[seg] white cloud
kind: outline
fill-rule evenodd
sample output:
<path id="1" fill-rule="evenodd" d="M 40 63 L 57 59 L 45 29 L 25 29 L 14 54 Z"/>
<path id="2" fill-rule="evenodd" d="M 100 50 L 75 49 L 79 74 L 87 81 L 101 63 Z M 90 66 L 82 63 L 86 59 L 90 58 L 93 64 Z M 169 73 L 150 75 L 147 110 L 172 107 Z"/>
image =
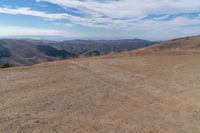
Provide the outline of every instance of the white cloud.
<path id="1" fill-rule="evenodd" d="M 71 7 L 76 8 L 82 11 L 95 16 L 101 15 L 105 15 L 111 17 L 137 17 L 144 16 L 150 14 L 156 14 L 165 13 L 170 14 L 184 12 L 199 11 L 200 9 L 200 4 L 199 0 L 108 0 L 107 2 L 103 2 L 100 0 L 49 0 L 35 0 L 38 2 L 44 1 L 59 5 L 66 8 Z"/>
<path id="2" fill-rule="evenodd" d="M 149 26 L 150 23 L 152 25 L 148 28 L 150 28 L 155 25 L 156 26 L 159 28 L 158 26 L 168 26 L 166 25 L 175 26 L 181 26 L 191 24 L 198 24 L 200 20 L 200 16 L 195 19 L 191 19 L 182 17 L 178 17 L 171 20 L 165 21 L 158 21 L 160 20 L 169 16 L 170 15 L 165 15 L 162 17 L 158 17 L 157 19 L 153 20 L 141 20 L 146 16 L 142 16 L 129 19 L 114 19 L 110 18 L 94 17 L 90 17 L 92 18 L 74 16 L 66 13 L 47 13 L 47 12 L 31 10 L 30 8 L 24 7 L 18 8 L 14 8 L 0 7 L 0 13 L 15 14 L 27 15 L 40 17 L 43 18 L 54 20 L 61 19 L 65 19 L 70 21 L 73 23 L 87 26 L 91 27 L 110 28 L 126 28 L 137 27 L 139 24 L 140 28 Z M 182 22 L 184 21 L 177 21 L 181 18 L 184 19 L 185 19 L 183 24 Z"/>
<path id="3" fill-rule="evenodd" d="M 27 7 L 13 8 L 4 7 L 0 7 L 0 13 L 10 14 L 17 15 L 15 14 L 23 15 L 27 15 L 39 17 L 47 19 L 55 20 L 59 19 L 63 19 L 71 21 L 74 23 L 78 24 L 82 24 L 88 26 L 96 26 L 94 25 L 97 21 L 98 20 L 93 20 L 91 19 L 78 17 L 65 13 L 56 13 L 58 14 L 49 13 L 41 11 L 39 11 L 31 10 L 31 9 Z M 101 21 L 100 18 L 99 20 Z"/>
<path id="4" fill-rule="evenodd" d="M 200 23 L 199 17 L 191 19 L 192 18 L 182 17 L 181 21 L 179 16 L 176 18 L 166 21 L 160 21 L 172 15 L 181 13 L 185 13 L 200 12 L 200 4 L 199 0 L 107 0 L 106 2 L 101 0 L 45 0 L 36 0 L 38 3 L 43 1 L 53 3 L 65 8 L 71 8 L 69 7 L 75 8 L 90 16 L 81 21 L 76 19 L 71 19 L 72 22 L 92 27 L 117 28 L 123 28 L 128 27 L 129 29 L 137 27 L 138 25 L 142 28 L 153 28 L 151 27 L 157 28 L 168 27 L 170 26 L 174 28 L 175 27 Z M 159 15 L 161 14 L 165 15 L 153 20 L 140 20 L 149 15 Z M 118 20 L 112 18 L 130 18 L 128 19 L 116 19 Z M 106 25 L 98 25 L 98 23 L 103 23 Z M 108 16 L 105 18 L 101 16 Z"/>
<path id="5" fill-rule="evenodd" d="M 73 24 L 67 23 L 62 24 L 64 23 L 54 23 L 54 25 L 58 26 L 69 27 L 73 27 Z"/>
<path id="6" fill-rule="evenodd" d="M 45 29 L 39 28 L 25 27 L 9 26 L 0 26 L 0 36 L 36 36 L 34 35 L 41 36 L 64 36 L 65 34 L 64 32 L 56 30 Z"/>
<path id="7" fill-rule="evenodd" d="M 52 19 L 62 19 L 68 17 L 68 15 L 66 14 L 49 14 L 45 12 L 40 11 L 36 11 L 29 9 L 31 8 L 24 7 L 18 8 L 14 8 L 0 7 L 0 13 L 13 14 L 29 15 L 34 16 L 45 18 Z"/>
<path id="8" fill-rule="evenodd" d="M 200 12 L 200 4 L 199 0 L 109 0 L 105 1 L 99 0 L 34 0 L 40 2 L 47 2 L 52 3 L 58 5 L 62 8 L 78 9 L 80 12 L 87 15 L 85 17 L 77 16 L 70 14 L 66 12 L 60 13 L 50 13 L 43 11 L 32 10 L 31 8 L 24 7 L 16 8 L 4 7 L 0 7 L 0 13 L 13 14 L 17 14 L 34 16 L 52 20 L 56 20 L 60 19 L 67 20 L 66 24 L 62 23 L 58 23 L 52 22 L 56 25 L 66 27 L 68 28 L 72 26 L 72 24 L 78 24 L 86 26 L 95 28 L 118 29 L 123 29 L 126 33 L 126 31 L 135 31 L 140 32 L 145 31 L 145 34 L 155 33 L 154 35 L 161 33 L 165 33 L 173 35 L 177 32 L 176 34 L 184 34 L 179 32 L 181 31 L 191 33 L 199 32 L 194 28 L 190 28 L 186 27 L 200 24 L 200 15 L 192 18 L 182 15 L 176 15 L 182 13 L 194 13 Z M 153 19 L 143 19 L 150 15 L 159 15 Z M 173 15 L 175 16 L 170 19 L 166 19 Z M 70 24 L 67 22 L 70 21 Z M 128 33 L 134 33 L 130 32 Z"/>

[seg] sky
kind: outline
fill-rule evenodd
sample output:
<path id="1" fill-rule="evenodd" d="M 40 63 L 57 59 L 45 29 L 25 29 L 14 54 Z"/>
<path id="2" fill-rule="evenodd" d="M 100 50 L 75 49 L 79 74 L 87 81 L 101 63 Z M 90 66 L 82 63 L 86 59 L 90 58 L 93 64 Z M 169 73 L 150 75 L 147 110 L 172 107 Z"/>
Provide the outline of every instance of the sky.
<path id="1" fill-rule="evenodd" d="M 16 37 L 48 39 L 56 40 L 57 39 L 63 40 L 68 39 L 127 39 L 138 38 L 152 40 L 166 40 L 180 37 L 196 35 L 200 34 L 200 0 L 0 0 L 0 37 Z"/>

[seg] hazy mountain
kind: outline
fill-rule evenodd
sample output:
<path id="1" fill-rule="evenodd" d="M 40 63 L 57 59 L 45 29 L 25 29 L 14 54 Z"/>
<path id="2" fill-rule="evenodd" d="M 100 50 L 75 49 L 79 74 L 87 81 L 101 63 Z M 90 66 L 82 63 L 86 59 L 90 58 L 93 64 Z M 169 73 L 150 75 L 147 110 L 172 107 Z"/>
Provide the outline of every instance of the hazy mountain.
<path id="1" fill-rule="evenodd" d="M 153 42 L 144 40 L 137 39 L 123 40 L 72 40 L 59 42 L 53 41 L 44 40 L 18 39 L 1 39 L 0 42 L 0 50 L 2 50 L 3 51 L 0 59 L 0 64 L 2 64 L 9 63 L 17 66 L 24 65 L 30 65 L 38 63 L 56 60 L 74 58 L 81 56 L 96 56 L 108 54 L 114 52 L 126 51 L 140 48 L 152 45 L 156 43 L 157 42 Z"/>
<path id="2" fill-rule="evenodd" d="M 131 50 L 140 48 L 148 46 L 156 43 L 157 42 L 146 41 L 148 40 L 134 39 L 125 39 L 123 40 L 76 40 L 66 41 L 60 42 L 56 44 L 54 43 L 50 43 L 50 45 L 55 47 L 59 49 L 63 49 L 67 51 L 70 51 L 78 55 L 83 55 L 89 52 L 97 51 L 100 55 L 104 55 L 113 52 L 118 52 Z"/>
<path id="3" fill-rule="evenodd" d="M 11 53 L 10 55 L 10 50 L 4 46 L 5 45 L 0 44 L 0 59 L 3 58 L 10 57 Z"/>

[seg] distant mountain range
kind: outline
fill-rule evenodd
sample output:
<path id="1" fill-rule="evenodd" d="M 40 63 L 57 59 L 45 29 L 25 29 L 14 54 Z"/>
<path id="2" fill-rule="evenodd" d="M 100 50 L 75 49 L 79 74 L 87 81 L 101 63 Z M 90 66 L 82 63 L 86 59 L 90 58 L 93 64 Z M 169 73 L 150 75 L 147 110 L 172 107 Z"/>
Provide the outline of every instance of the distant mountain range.
<path id="1" fill-rule="evenodd" d="M 108 54 L 113 52 L 117 52 L 126 51 L 132 50 L 145 47 L 150 46 L 157 43 L 158 42 L 146 41 L 148 40 L 135 39 L 113 40 L 72 40 L 59 42 L 44 40 L 34 40 L 26 39 L 28 40 L 20 39 L 1 39 L 0 42 L 0 64 L 11 64 L 17 66 L 30 65 L 44 62 L 57 60 L 74 58 L 87 56 L 98 56 Z"/>

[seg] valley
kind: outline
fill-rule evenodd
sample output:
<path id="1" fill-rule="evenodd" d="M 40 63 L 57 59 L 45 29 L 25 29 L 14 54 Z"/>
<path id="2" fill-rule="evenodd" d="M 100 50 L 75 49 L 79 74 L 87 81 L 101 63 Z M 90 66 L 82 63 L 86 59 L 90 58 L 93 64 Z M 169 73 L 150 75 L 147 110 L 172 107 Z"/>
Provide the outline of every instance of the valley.
<path id="1" fill-rule="evenodd" d="M 118 52 L 134 50 L 140 48 L 149 46 L 154 44 L 158 42 L 156 42 L 138 39 L 110 40 L 79 40 L 57 41 L 39 40 L 23 39 L 1 39 L 0 42 L 0 66 L 6 66 L 4 65 L 8 64 L 11 66 L 27 66 L 35 64 L 47 62 L 73 58 L 84 57 L 100 56 Z"/>

